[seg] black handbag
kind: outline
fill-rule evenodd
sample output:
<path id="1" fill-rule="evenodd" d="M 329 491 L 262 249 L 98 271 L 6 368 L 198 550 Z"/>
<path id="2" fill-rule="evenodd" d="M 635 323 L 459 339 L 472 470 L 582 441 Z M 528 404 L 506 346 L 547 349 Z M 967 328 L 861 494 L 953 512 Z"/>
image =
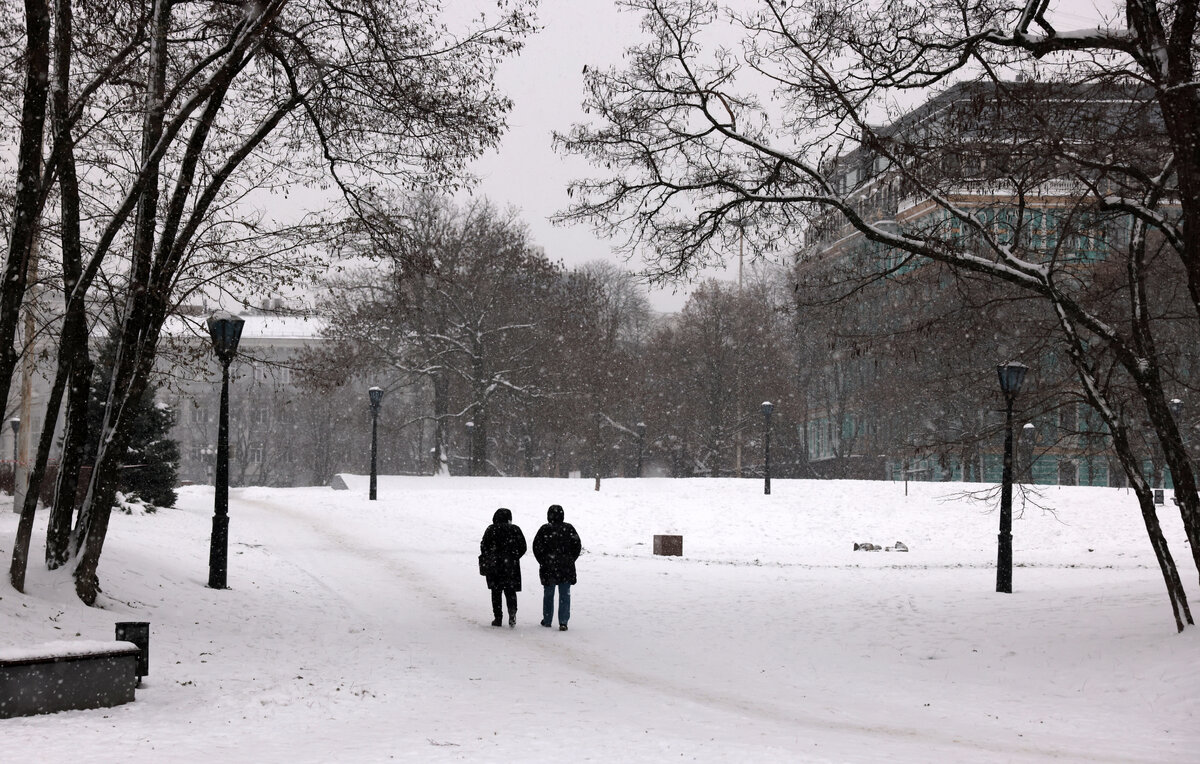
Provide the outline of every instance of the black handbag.
<path id="1" fill-rule="evenodd" d="M 479 554 L 479 574 L 482 576 L 488 576 L 488 566 L 484 554 Z"/>

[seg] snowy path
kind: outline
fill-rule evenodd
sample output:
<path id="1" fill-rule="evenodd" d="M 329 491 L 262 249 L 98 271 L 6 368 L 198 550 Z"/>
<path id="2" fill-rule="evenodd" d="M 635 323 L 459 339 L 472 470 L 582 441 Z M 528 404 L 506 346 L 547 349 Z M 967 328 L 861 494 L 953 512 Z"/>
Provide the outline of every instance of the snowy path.
<path id="1" fill-rule="evenodd" d="M 1076 718 L 1058 705 L 1071 699 L 1066 687 L 1056 701 L 1033 711 L 1022 688 L 993 697 L 1006 682 L 1004 657 L 983 643 L 967 650 L 986 653 L 971 665 L 963 658 L 941 670 L 922 670 L 950 657 L 935 629 L 955 608 L 922 616 L 905 590 L 929 584 L 923 572 L 865 574 L 880 579 L 865 587 L 853 581 L 838 611 L 817 614 L 806 608 L 801 593 L 814 587 L 827 589 L 857 571 L 738 568 L 740 588 L 729 592 L 728 571 L 704 566 L 672 566 L 614 557 L 588 561 L 592 580 L 641 581 L 620 591 L 595 585 L 576 587 L 576 630 L 567 634 L 540 628 L 535 566 L 528 563 L 518 631 L 487 627 L 486 591 L 473 573 L 473 548 L 435 553 L 371 539 L 371 532 L 325 512 L 275 504 L 261 507 L 288 520 L 285 527 L 307 526 L 312 535 L 275 552 L 325 585 L 366 619 L 382 614 L 378 628 L 391 649 L 412 649 L 411 634 L 422 634 L 419 669 L 457 701 L 461 693 L 480 698 L 482 723 L 491 707 L 500 710 L 512 705 L 530 717 L 528 725 L 506 726 L 500 736 L 524 741 L 517 746 L 497 742 L 507 755 L 553 755 L 565 739 L 589 750 L 623 747 L 731 755 L 729 738 L 756 741 L 746 754 L 810 752 L 842 761 L 848 756 L 911 761 L 938 753 L 958 761 L 1018 757 L 1072 758 L 1074 748 L 1038 743 L 1036 713 L 1072 729 L 1077 745 L 1090 749 L 1080 760 L 1138 760 L 1136 749 L 1107 757 L 1099 747 L 1115 719 Z M 842 635 L 880 627 L 878 618 L 863 615 L 887 602 L 893 635 L 879 634 L 875 649 L 896 655 L 837 656 Z M 913 683 L 929 683 L 930 707 L 910 708 Z M 862 674 L 861 668 L 842 671 L 846 658 L 877 667 L 865 682 L 846 681 Z M 960 687 L 954 676 L 962 668 L 993 672 L 971 677 Z M 987 583 L 991 570 L 968 574 L 970 589 Z M 990 711 L 974 703 L 978 681 L 985 685 Z M 911 650 L 928 652 L 898 665 L 891 660 Z M 426 539 L 431 529 L 414 525 L 412 536 Z M 972 735 L 964 735 L 964 716 L 974 716 Z M 439 733 L 455 740 L 455 727 Z M 819 625 L 798 620 L 821 616 Z M 1162 760 L 1149 750 L 1144 761 Z M 941 715 L 957 717 L 942 727 Z M 934 634 L 910 633 L 933 627 Z M 628 702 L 613 706 L 613 696 Z"/>
<path id="2" fill-rule="evenodd" d="M 1196 634 L 1174 635 L 1165 622 L 1156 574 L 1141 553 L 1105 546 L 1100 534 L 1129 534 L 1111 514 L 1095 515 L 1096 531 L 1067 509 L 1046 525 L 1020 524 L 1018 540 L 1043 539 L 1044 547 L 1018 547 L 1017 594 L 995 595 L 987 545 L 994 519 L 973 510 L 950 522 L 938 503 L 888 506 L 877 513 L 798 515 L 792 491 L 868 489 L 781 481 L 776 506 L 725 494 L 721 481 L 610 482 L 602 495 L 583 490 L 587 481 L 398 481 L 381 485 L 381 501 L 318 489 L 242 489 L 232 493 L 229 591 L 204 588 L 212 489 L 185 490 L 179 512 L 116 519 L 104 569 L 108 611 L 57 607 L 68 583 L 62 575 L 40 573 L 31 599 L 0 596 L 0 618 L 33 637 L 47 620 L 90 636 L 119 620 L 152 621 L 152 669 L 134 705 L 108 710 L 0 722 L 0 760 L 15 749 L 40 762 L 211 761 L 252 762 L 499 761 L 809 761 L 814 762 L 1191 761 L 1200 741 Z M 547 503 L 561 499 L 585 541 L 570 633 L 541 628 L 536 563 L 526 558 L 517 629 L 491 628 L 488 592 L 474 570 L 477 540 L 497 503 L 510 506 L 531 539 Z M 896 526 L 936 554 L 849 556 L 844 537 L 892 540 Z M 647 554 L 648 529 L 686 533 L 688 557 L 673 560 Z M 819 503 L 877 507 L 881 502 L 822 497 Z M 952 544 L 984 528 L 980 549 Z"/>

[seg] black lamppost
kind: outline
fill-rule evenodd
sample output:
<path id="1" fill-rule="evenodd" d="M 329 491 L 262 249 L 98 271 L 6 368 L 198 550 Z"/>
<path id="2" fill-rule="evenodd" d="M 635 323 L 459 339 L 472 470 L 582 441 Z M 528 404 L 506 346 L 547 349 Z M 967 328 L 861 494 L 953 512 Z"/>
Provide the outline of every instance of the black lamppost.
<path id="1" fill-rule="evenodd" d="M 1012 535 L 1011 530 L 1012 512 L 1013 454 L 1013 405 L 1015 397 L 1020 391 L 1028 367 L 1018 362 L 1010 362 L 997 367 L 1001 389 L 1004 394 L 1006 405 L 1005 442 L 1004 447 L 1000 523 L 998 537 L 997 592 L 1012 593 Z"/>
<path id="2" fill-rule="evenodd" d="M 636 424 L 638 453 L 637 454 L 636 477 L 641 478 L 643 473 L 643 460 L 646 426 L 644 422 L 639 422 Z"/>
<path id="3" fill-rule="evenodd" d="M 236 353 L 244 322 L 242 318 L 226 311 L 218 311 L 208 318 L 208 327 L 214 350 L 222 365 L 222 383 L 220 401 L 215 476 L 215 506 L 210 547 L 208 587 L 216 589 L 227 589 L 228 513 L 228 463 L 229 459 L 228 436 L 229 401 L 228 397 L 229 367 Z"/>
<path id="4" fill-rule="evenodd" d="M 377 500 L 377 422 L 379 410 L 384 391 L 376 386 L 368 389 L 372 420 L 370 471 L 369 500 Z"/>
<path id="5" fill-rule="evenodd" d="M 764 447 L 764 494 L 769 495 L 771 491 L 770 452 L 771 417 L 774 406 L 770 401 L 764 401 L 761 406 L 765 422 Z"/>
<path id="6" fill-rule="evenodd" d="M 19 417 L 14 417 L 9 420 L 13 433 L 13 459 L 14 481 L 18 457 L 19 434 L 21 421 Z"/>

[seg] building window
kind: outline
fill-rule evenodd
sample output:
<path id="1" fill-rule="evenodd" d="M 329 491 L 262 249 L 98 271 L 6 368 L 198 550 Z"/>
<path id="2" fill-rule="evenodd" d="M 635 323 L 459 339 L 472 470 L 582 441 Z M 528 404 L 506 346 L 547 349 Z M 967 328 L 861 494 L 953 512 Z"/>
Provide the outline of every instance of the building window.
<path id="1" fill-rule="evenodd" d="M 255 444 L 249 447 L 249 462 L 253 464 L 261 464 L 264 456 L 264 448 L 262 444 Z"/>

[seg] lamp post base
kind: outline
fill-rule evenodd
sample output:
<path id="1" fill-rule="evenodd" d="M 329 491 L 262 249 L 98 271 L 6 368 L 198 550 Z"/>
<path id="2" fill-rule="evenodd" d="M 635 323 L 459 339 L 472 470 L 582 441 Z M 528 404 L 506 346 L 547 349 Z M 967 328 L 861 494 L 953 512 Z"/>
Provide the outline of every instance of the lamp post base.
<path id="1" fill-rule="evenodd" d="M 208 587 L 216 589 L 227 589 L 227 552 L 229 515 L 214 515 L 211 536 Z"/>

